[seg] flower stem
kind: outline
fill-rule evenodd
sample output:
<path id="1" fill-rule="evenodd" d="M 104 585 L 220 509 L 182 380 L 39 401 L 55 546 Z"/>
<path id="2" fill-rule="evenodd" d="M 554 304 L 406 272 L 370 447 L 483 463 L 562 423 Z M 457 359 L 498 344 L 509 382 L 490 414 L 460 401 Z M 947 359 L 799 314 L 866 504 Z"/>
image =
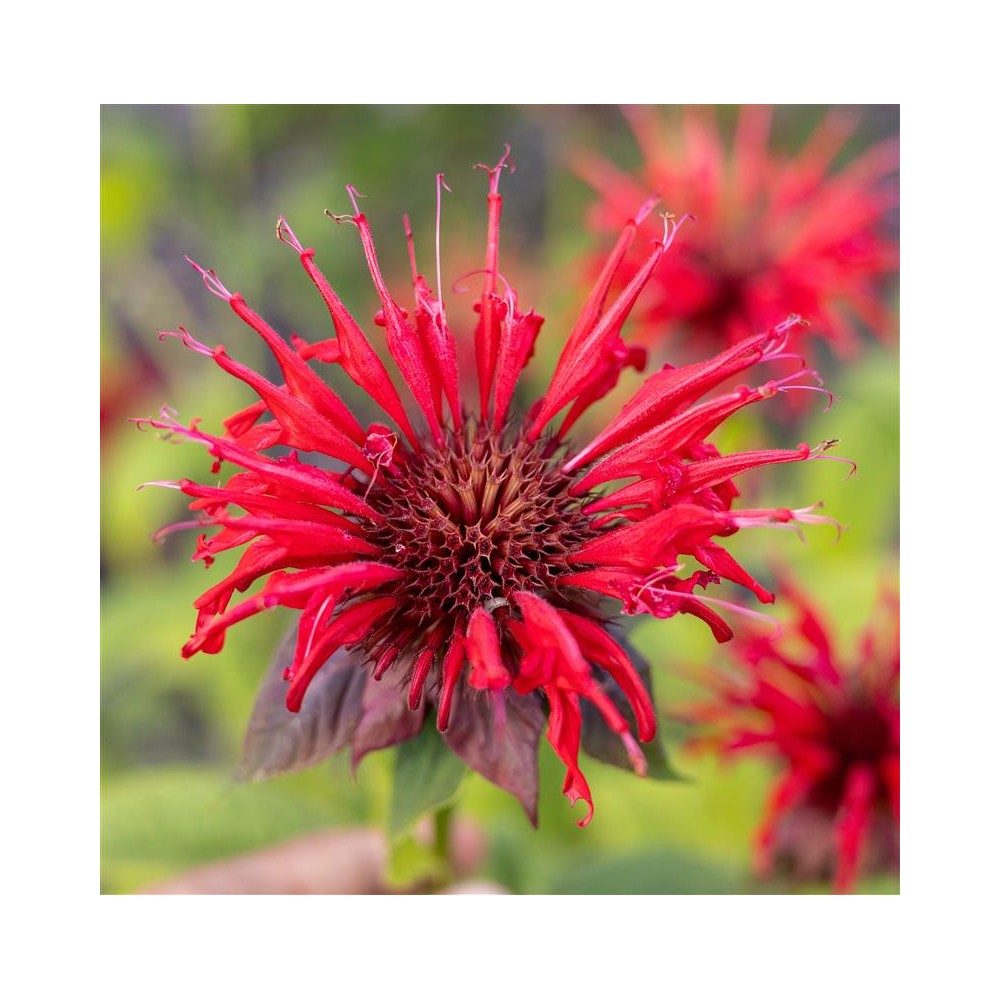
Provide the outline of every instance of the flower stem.
<path id="1" fill-rule="evenodd" d="M 433 815 L 433 854 L 442 863 L 443 869 L 451 875 L 452 869 L 450 855 L 452 822 L 454 814 L 454 806 L 450 804 L 437 809 Z"/>

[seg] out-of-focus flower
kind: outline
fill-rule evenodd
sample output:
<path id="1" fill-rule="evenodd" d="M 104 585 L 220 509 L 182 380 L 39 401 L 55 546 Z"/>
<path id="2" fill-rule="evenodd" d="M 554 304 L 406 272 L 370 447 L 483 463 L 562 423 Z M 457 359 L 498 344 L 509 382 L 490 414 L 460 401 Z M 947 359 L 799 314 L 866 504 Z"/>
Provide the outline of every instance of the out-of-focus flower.
<path id="1" fill-rule="evenodd" d="M 164 375 L 156 360 L 128 327 L 123 324 L 125 348 L 118 357 L 112 354 L 102 359 L 100 397 L 100 438 L 102 453 L 108 443 L 122 430 L 127 427 L 128 418 L 140 407 L 149 403 L 149 396 L 158 391 L 162 391 L 165 385 Z"/>
<path id="2" fill-rule="evenodd" d="M 885 216 L 898 202 L 898 142 L 882 140 L 839 170 L 830 167 L 853 130 L 849 114 L 831 111 L 797 153 L 787 154 L 768 148 L 771 108 L 755 105 L 740 110 L 731 142 L 725 141 L 710 109 L 688 109 L 672 115 L 655 108 L 633 108 L 626 111 L 644 160 L 640 173 L 632 177 L 595 152 L 581 150 L 574 155 L 573 166 L 602 198 L 591 216 L 600 230 L 610 230 L 649 190 L 656 191 L 672 211 L 692 213 L 698 221 L 656 274 L 637 314 L 644 342 L 653 343 L 668 337 L 675 350 L 683 333 L 694 355 L 740 341 L 747 333 L 772 326 L 792 310 L 809 320 L 808 335 L 827 340 L 838 353 L 849 354 L 858 342 L 858 318 L 883 340 L 896 339 L 895 315 L 886 304 L 887 280 L 898 268 L 898 241 Z M 641 267 L 640 257 L 629 257 L 621 271 L 623 282 Z"/>
<path id="3" fill-rule="evenodd" d="M 899 655 L 899 599 L 886 597 L 861 638 L 853 659 L 838 659 L 828 629 L 804 595 L 784 580 L 780 590 L 796 610 L 793 634 L 742 636 L 729 647 L 733 671 L 698 676 L 712 690 L 713 698 L 683 714 L 706 727 L 704 735 L 695 738 L 692 746 L 715 749 L 725 755 L 744 753 L 766 756 L 780 765 L 781 775 L 771 792 L 756 843 L 756 863 L 761 877 L 780 872 L 799 882 L 832 879 L 836 892 L 849 892 L 861 872 L 899 869 L 899 738 L 900 734 Z"/>
<path id="4" fill-rule="evenodd" d="M 702 590 L 726 577 L 768 602 L 774 599 L 716 540 L 749 525 L 823 520 L 806 510 L 732 510 L 735 476 L 759 466 L 808 460 L 829 444 L 723 455 L 705 439 L 726 417 L 787 387 L 769 379 L 701 400 L 727 379 L 782 354 L 791 320 L 698 364 L 655 372 L 589 444 L 572 446 L 565 435 L 579 414 L 611 390 L 624 366 L 642 361 L 621 342 L 621 327 L 675 238 L 678 226 L 670 221 L 623 292 L 608 294 L 638 228 L 629 219 L 565 343 L 546 394 L 521 416 L 512 407 L 516 385 L 544 321 L 533 311 L 524 312 L 498 270 L 501 205 L 499 182 L 506 156 L 489 171 L 485 276 L 473 331 L 479 400 L 471 410 L 461 397 L 457 345 L 442 298 L 418 270 L 408 224 L 414 303 L 408 313 L 393 299 L 381 272 L 370 227 L 349 186 L 354 212 L 336 219 L 355 228 L 382 308 L 376 317 L 413 409 L 404 404 L 378 354 L 284 218 L 277 228 L 327 305 L 336 336 L 319 342 L 286 341 L 214 272 L 192 263 L 210 291 L 225 302 L 271 349 L 285 381 L 279 385 L 182 329 L 168 333 L 252 388 L 259 399 L 227 420 L 221 436 L 181 423 L 168 412 L 142 423 L 203 445 L 216 461 L 239 468 L 224 484 L 164 483 L 192 497 L 193 527 L 203 530 L 194 557 L 210 564 L 221 551 L 243 549 L 237 568 L 196 600 L 197 625 L 182 654 L 220 651 L 229 627 L 274 606 L 299 610 L 297 633 L 285 652 L 284 693 L 288 711 L 313 707 L 312 722 L 324 728 L 323 754 L 350 746 L 355 763 L 369 751 L 412 739 L 430 712 L 447 745 L 479 773 L 516 795 L 534 819 L 537 799 L 537 746 L 542 728 L 568 770 L 563 792 L 593 813 L 591 794 L 577 759 L 582 744 L 643 775 L 648 760 L 637 743 L 655 738 L 656 717 L 647 683 L 608 628 L 608 599 L 619 602 L 625 614 L 698 615 L 722 642 L 733 633 Z M 337 366 L 383 409 L 386 422 L 363 427 L 310 364 L 311 359 Z M 234 595 L 264 581 L 257 595 L 233 604 Z M 587 725 L 597 726 L 609 739 L 588 737 Z"/>

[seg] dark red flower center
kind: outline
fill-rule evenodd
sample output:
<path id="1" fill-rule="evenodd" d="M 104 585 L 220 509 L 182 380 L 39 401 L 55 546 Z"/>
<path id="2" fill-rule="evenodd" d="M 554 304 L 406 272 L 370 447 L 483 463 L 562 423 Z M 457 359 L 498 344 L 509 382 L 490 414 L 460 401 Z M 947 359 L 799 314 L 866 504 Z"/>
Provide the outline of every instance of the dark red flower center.
<path id="1" fill-rule="evenodd" d="M 883 709 L 865 700 L 857 700 L 849 703 L 830 717 L 831 741 L 845 761 L 845 767 L 854 762 L 878 762 L 890 745 L 892 739 L 888 720 Z"/>
<path id="2" fill-rule="evenodd" d="M 588 498 L 571 497 L 569 488 L 574 478 L 560 471 L 561 453 L 547 438 L 531 442 L 519 435 L 499 434 L 471 423 L 460 432 L 449 432 L 440 448 L 429 446 L 400 470 L 394 470 L 377 479 L 367 500 L 386 520 L 374 535 L 383 561 L 406 572 L 392 588 L 401 595 L 390 641 L 401 648 L 438 622 L 470 617 L 476 608 L 487 606 L 501 620 L 516 591 L 548 592 L 560 576 L 571 571 L 566 556 L 597 535 L 581 508 Z"/>

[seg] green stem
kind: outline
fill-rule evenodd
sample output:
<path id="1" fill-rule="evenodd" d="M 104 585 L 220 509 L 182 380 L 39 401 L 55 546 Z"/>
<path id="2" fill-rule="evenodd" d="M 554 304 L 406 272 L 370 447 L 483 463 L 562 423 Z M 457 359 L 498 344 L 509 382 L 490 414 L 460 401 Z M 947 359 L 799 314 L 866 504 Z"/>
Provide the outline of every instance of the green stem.
<path id="1" fill-rule="evenodd" d="M 452 868 L 450 856 L 451 850 L 451 832 L 454 809 L 454 805 L 446 805 L 433 812 L 433 850 L 435 857 L 441 861 L 444 868 L 449 874 L 450 881 Z"/>

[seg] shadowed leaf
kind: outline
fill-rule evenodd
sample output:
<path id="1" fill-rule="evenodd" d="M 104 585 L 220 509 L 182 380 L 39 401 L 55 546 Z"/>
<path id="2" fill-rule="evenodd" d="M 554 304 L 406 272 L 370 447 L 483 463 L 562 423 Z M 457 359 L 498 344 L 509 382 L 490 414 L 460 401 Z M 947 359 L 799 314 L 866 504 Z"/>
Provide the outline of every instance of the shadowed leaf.
<path id="1" fill-rule="evenodd" d="M 360 717 L 353 736 L 351 762 L 355 771 L 364 756 L 371 752 L 399 744 L 412 739 L 420 731 L 426 710 L 422 704 L 416 712 L 409 710 L 404 683 L 411 669 L 408 664 L 398 664 L 378 681 L 368 676 L 362 695 Z"/>
<path id="2" fill-rule="evenodd" d="M 589 756 L 613 766 L 632 771 L 633 766 L 620 736 L 610 729 L 600 712 L 592 702 L 586 700 L 582 705 L 583 724 L 582 735 L 582 748 Z M 669 760 L 664 746 L 658 736 L 649 742 L 639 744 L 647 762 L 647 777 L 662 780 L 684 780 L 683 776 L 675 771 Z M 599 668 L 595 668 L 595 673 L 601 678 L 601 686 L 628 722 L 630 731 L 634 737 L 638 737 L 635 719 L 627 699 L 613 679 Z M 649 663 L 629 644 L 619 638 L 620 644 L 628 653 L 644 686 L 652 697 L 652 684 Z"/>
<path id="3" fill-rule="evenodd" d="M 538 742 L 546 720 L 540 701 L 536 695 L 521 696 L 509 690 L 501 692 L 478 692 L 462 684 L 452 712 L 451 723 L 443 737 L 448 746 L 471 767 L 490 781 L 512 794 L 520 801 L 533 825 L 537 826 L 538 790 Z"/>
<path id="4" fill-rule="evenodd" d="M 294 655 L 297 630 L 293 629 L 283 639 L 267 672 L 257 698 L 245 736 L 242 759 L 235 775 L 237 780 L 259 780 L 308 768 L 347 746 L 361 718 L 362 696 L 368 673 L 348 654 L 339 649 L 323 666 L 313 680 L 298 713 L 289 712 L 284 701 L 288 686 L 281 675 Z"/>

